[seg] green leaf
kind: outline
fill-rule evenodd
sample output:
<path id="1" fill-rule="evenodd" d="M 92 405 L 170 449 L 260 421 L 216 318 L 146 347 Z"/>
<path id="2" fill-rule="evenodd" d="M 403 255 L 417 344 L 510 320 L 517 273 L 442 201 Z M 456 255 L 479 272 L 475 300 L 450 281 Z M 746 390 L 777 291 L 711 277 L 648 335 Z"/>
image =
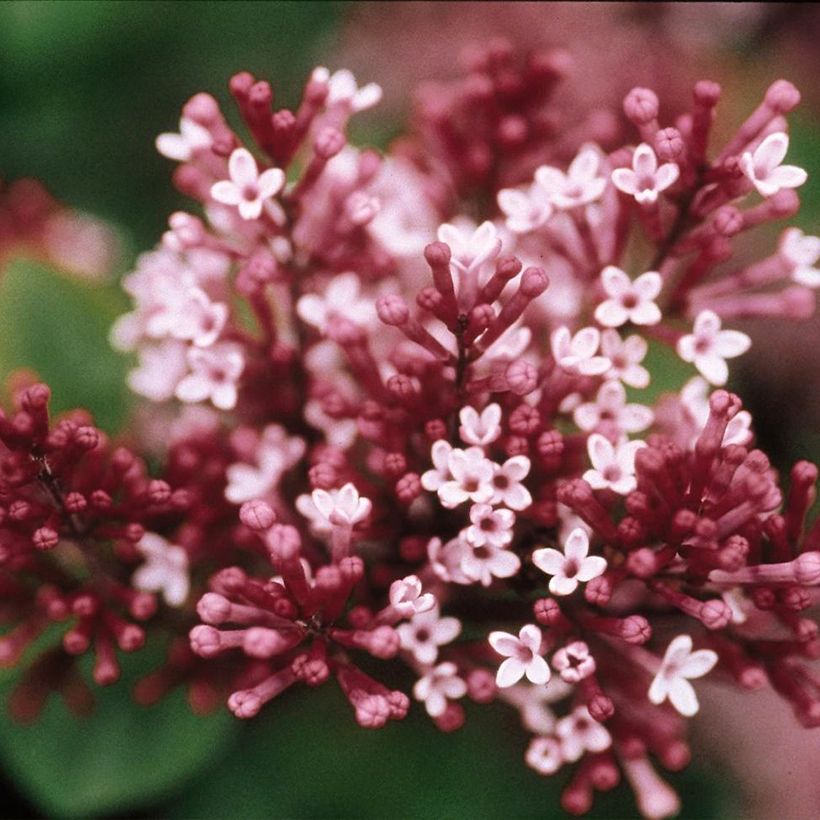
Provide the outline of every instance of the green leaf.
<path id="1" fill-rule="evenodd" d="M 150 669 L 147 658 L 136 656 L 127 658 L 128 670 L 123 681 L 109 688 L 95 690 L 97 708 L 92 718 L 80 719 L 68 713 L 59 697 L 52 697 L 38 722 L 27 727 L 11 722 L 4 710 L 0 718 L 0 764 L 24 794 L 48 815 L 60 817 L 103 815 L 146 807 L 166 797 L 197 772 L 219 758 L 236 734 L 236 720 L 225 711 L 206 718 L 193 715 L 185 704 L 183 690 L 177 690 L 155 707 L 146 709 L 135 704 L 130 696 L 130 685 L 137 667 Z M 3 688 L 4 697 L 11 687 L 7 684 Z"/>
<path id="2" fill-rule="evenodd" d="M 108 332 L 114 318 L 127 309 L 127 303 L 117 285 L 96 286 L 84 284 L 60 275 L 38 263 L 21 259 L 0 273 L 0 377 L 4 378 L 15 368 L 31 368 L 52 387 L 52 407 L 55 413 L 81 406 L 91 410 L 101 427 L 115 431 L 124 422 L 130 399 L 125 379 L 127 360 L 112 349 L 108 340 Z"/>

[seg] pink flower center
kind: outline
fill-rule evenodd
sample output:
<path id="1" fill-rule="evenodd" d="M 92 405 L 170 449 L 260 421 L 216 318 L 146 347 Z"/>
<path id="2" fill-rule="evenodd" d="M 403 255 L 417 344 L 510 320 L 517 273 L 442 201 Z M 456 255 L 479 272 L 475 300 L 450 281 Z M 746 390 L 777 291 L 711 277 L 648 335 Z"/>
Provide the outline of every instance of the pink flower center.
<path id="1" fill-rule="evenodd" d="M 258 188 L 256 184 L 249 184 L 244 186 L 242 190 L 242 196 L 245 200 L 250 202 L 255 201 L 258 197 Z"/>

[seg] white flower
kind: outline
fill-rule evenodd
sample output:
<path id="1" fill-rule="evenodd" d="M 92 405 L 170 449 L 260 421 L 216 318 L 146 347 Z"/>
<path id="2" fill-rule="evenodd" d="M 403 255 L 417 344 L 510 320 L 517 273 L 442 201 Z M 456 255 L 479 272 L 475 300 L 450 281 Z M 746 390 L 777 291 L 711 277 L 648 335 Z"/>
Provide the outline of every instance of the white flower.
<path id="1" fill-rule="evenodd" d="M 498 237 L 496 228 L 491 221 L 485 221 L 473 231 L 469 227 L 446 223 L 439 226 L 437 233 L 438 240 L 447 244 L 451 251 L 451 266 L 463 274 L 474 273 L 486 262 L 495 258 L 501 250 L 502 242 Z"/>
<path id="2" fill-rule="evenodd" d="M 314 326 L 322 333 L 327 333 L 329 321 L 335 317 L 341 317 L 361 326 L 370 326 L 377 316 L 373 300 L 360 297 L 360 279 L 353 271 L 334 275 L 322 296 L 315 294 L 302 295 L 296 304 L 297 313 L 302 320 Z"/>
<path id="3" fill-rule="evenodd" d="M 211 134 L 206 128 L 187 118 L 181 117 L 179 125 L 180 129 L 179 133 L 162 133 L 156 139 L 156 147 L 158 152 L 167 158 L 181 162 L 188 162 L 198 150 L 209 148 L 212 143 Z"/>
<path id="4" fill-rule="evenodd" d="M 172 398 L 180 381 L 187 374 L 186 345 L 174 340 L 168 340 L 158 345 L 143 345 L 137 351 L 139 366 L 128 373 L 128 384 L 133 391 L 155 402 L 162 402 Z"/>
<path id="5" fill-rule="evenodd" d="M 679 338 L 676 349 L 679 355 L 684 361 L 693 363 L 701 374 L 712 384 L 718 386 L 724 385 L 728 378 L 728 368 L 725 359 L 740 356 L 748 350 L 752 340 L 745 334 L 739 331 L 721 329 L 721 319 L 711 310 L 703 310 L 695 317 L 693 333 Z"/>
<path id="6" fill-rule="evenodd" d="M 465 537 L 473 547 L 481 547 L 487 545 L 494 547 L 501 548 L 510 543 L 512 539 L 512 528 L 515 522 L 515 515 L 510 510 L 502 508 L 495 510 L 488 504 L 474 504 L 470 510 L 470 518 L 472 525 L 465 530 Z"/>
<path id="7" fill-rule="evenodd" d="M 350 529 L 367 518 L 373 507 L 369 499 L 360 496 L 356 487 L 350 482 L 337 490 L 329 490 L 315 489 L 310 495 L 304 494 L 297 498 L 296 507 L 299 512 L 310 520 L 316 532 L 328 534 L 336 527 Z"/>
<path id="8" fill-rule="evenodd" d="M 540 166 L 535 173 L 535 179 L 546 193 L 552 205 L 558 210 L 567 210 L 588 204 L 600 198 L 606 188 L 607 180 L 605 176 L 600 176 L 601 156 L 600 150 L 595 145 L 584 145 L 571 163 L 566 174 L 553 166 Z"/>
<path id="9" fill-rule="evenodd" d="M 559 649 L 552 657 L 552 666 L 560 673 L 561 679 L 568 683 L 576 683 L 594 673 L 596 666 L 594 658 L 590 655 L 588 645 L 582 641 L 574 641 Z"/>
<path id="10" fill-rule="evenodd" d="M 656 202 L 659 194 L 671 186 L 678 179 L 679 169 L 676 163 L 666 163 L 658 167 L 657 157 L 653 149 L 646 143 L 642 143 L 634 151 L 632 161 L 632 168 L 618 168 L 612 171 L 612 183 L 622 192 L 632 196 L 639 204 L 651 204 Z"/>
<path id="11" fill-rule="evenodd" d="M 528 457 L 520 455 L 507 459 L 502 466 L 492 462 L 493 472 L 492 484 L 493 492 L 490 502 L 494 505 L 502 504 L 510 509 L 518 511 L 524 510 L 532 504 L 532 498 L 528 489 L 521 483 L 530 471 L 531 463 Z"/>
<path id="12" fill-rule="evenodd" d="M 353 73 L 346 69 L 338 70 L 331 75 L 327 68 L 321 66 L 315 68 L 311 76 L 311 80 L 327 83 L 329 87 L 329 92 L 325 103 L 329 107 L 341 105 L 347 106 L 354 112 L 360 112 L 376 105 L 382 98 L 382 88 L 377 84 L 373 82 L 359 88 Z"/>
<path id="13" fill-rule="evenodd" d="M 796 283 L 813 288 L 820 288 L 820 268 L 816 267 L 820 256 L 820 237 L 807 235 L 798 228 L 793 227 L 787 229 L 782 236 L 779 248 L 780 255 L 792 268 L 792 278 Z"/>
<path id="14" fill-rule="evenodd" d="M 443 506 L 451 509 L 468 500 L 478 503 L 486 503 L 494 494 L 493 483 L 494 463 L 485 457 L 483 450 L 477 447 L 472 447 L 465 450 L 452 449 L 448 456 L 447 463 L 451 478 L 438 488 L 438 496 Z"/>
<path id="15" fill-rule="evenodd" d="M 225 205 L 237 206 L 241 217 L 245 220 L 257 219 L 261 216 L 264 202 L 274 196 L 283 188 L 285 181 L 285 174 L 280 168 L 269 168 L 260 175 L 255 159 L 246 148 L 237 148 L 232 152 L 228 162 L 229 180 L 221 180 L 213 184 L 210 192 L 213 199 Z"/>
<path id="16" fill-rule="evenodd" d="M 175 311 L 170 333 L 174 337 L 181 340 L 189 340 L 199 347 L 209 347 L 215 342 L 225 325 L 228 315 L 228 308 L 225 304 L 212 302 L 204 291 L 198 288 L 192 288 L 188 293 L 186 299 L 178 305 Z"/>
<path id="17" fill-rule="evenodd" d="M 643 431 L 651 425 L 654 419 L 653 411 L 642 404 L 626 404 L 626 392 L 620 381 L 607 381 L 602 384 L 598 391 L 595 402 L 580 404 L 574 411 L 574 420 L 580 429 L 589 432 L 606 423 L 613 424 L 619 432 L 632 433 Z"/>
<path id="18" fill-rule="evenodd" d="M 422 587 L 420 579 L 415 575 L 409 575 L 402 579 L 394 581 L 391 585 L 389 592 L 389 600 L 394 611 L 402 618 L 407 618 L 433 609 L 436 604 L 435 596 L 430 593 L 422 593 Z"/>
<path id="19" fill-rule="evenodd" d="M 662 279 L 659 273 L 652 271 L 641 274 L 633 283 L 624 271 L 614 266 L 608 266 L 601 272 L 601 281 L 604 289 L 609 298 L 597 306 L 594 317 L 600 324 L 611 328 L 618 327 L 628 322 L 638 325 L 650 325 L 658 323 L 661 319 L 661 313 L 654 301 L 659 294 L 662 286 Z"/>
<path id="20" fill-rule="evenodd" d="M 560 769 L 564 761 L 561 743 L 556 738 L 549 736 L 540 736 L 532 739 L 525 754 L 525 762 L 538 773 L 542 775 L 552 775 Z"/>
<path id="21" fill-rule="evenodd" d="M 499 191 L 497 198 L 499 207 L 506 217 L 505 223 L 508 229 L 514 233 L 521 234 L 528 233 L 537 229 L 547 222 L 553 213 L 553 209 L 547 194 L 539 184 L 533 183 L 526 190 L 516 189 L 503 189 Z"/>
<path id="22" fill-rule="evenodd" d="M 431 459 L 434 467 L 421 475 L 421 483 L 423 488 L 431 492 L 437 492 L 444 483 L 448 481 L 451 477 L 449 466 L 449 458 L 453 449 L 449 443 L 443 439 L 439 439 L 433 443 L 431 450 Z"/>
<path id="23" fill-rule="evenodd" d="M 611 368 L 603 375 L 608 379 L 619 379 L 626 385 L 641 389 L 646 388 L 650 382 L 649 372 L 640 364 L 646 356 L 648 346 L 646 340 L 641 336 L 633 335 L 621 340 L 618 332 L 612 329 L 605 329 L 601 334 L 600 346 L 602 355 L 611 361 Z"/>
<path id="24" fill-rule="evenodd" d="M 768 135 L 753 151 L 744 152 L 740 160 L 740 165 L 744 173 L 763 197 L 770 197 L 783 188 L 795 188 L 804 184 L 807 179 L 806 171 L 796 166 L 782 165 L 790 144 L 787 133 L 777 132 Z"/>
<path id="25" fill-rule="evenodd" d="M 559 720 L 556 726 L 556 733 L 561 742 L 563 757 L 568 762 L 577 761 L 586 751 L 595 753 L 604 751 L 611 746 L 611 736 L 603 725 L 592 718 L 586 706 L 579 706 L 569 715 Z"/>
<path id="26" fill-rule="evenodd" d="M 485 586 L 489 586 L 495 578 L 508 578 L 516 574 L 520 568 L 520 558 L 510 550 L 488 543 L 478 546 L 468 542 L 463 531 L 460 539 L 463 551 L 459 555 L 459 570 L 467 582 L 478 582 Z"/>
<path id="27" fill-rule="evenodd" d="M 553 356 L 560 367 L 565 370 L 589 376 L 601 375 L 610 369 L 611 363 L 606 357 L 597 354 L 601 338 L 600 332 L 595 327 L 583 327 L 573 337 L 566 326 L 561 326 L 552 333 L 551 340 L 551 347 Z"/>
<path id="28" fill-rule="evenodd" d="M 584 473 L 583 478 L 595 490 L 608 489 L 620 495 L 626 495 L 633 491 L 637 485 L 635 477 L 635 456 L 638 450 L 647 445 L 642 441 L 621 441 L 615 446 L 602 434 L 594 433 L 589 436 L 587 443 L 588 454 L 593 467 Z"/>
<path id="29" fill-rule="evenodd" d="M 502 689 L 515 685 L 525 674 L 529 681 L 537 685 L 543 685 L 550 680 L 550 669 L 544 657 L 540 654 L 542 638 L 541 630 L 535 624 L 527 624 L 521 628 L 517 637 L 509 633 L 498 631 L 491 632 L 488 637 L 489 642 L 495 651 L 506 658 L 499 667 L 496 678 L 497 685 Z"/>
<path id="30" fill-rule="evenodd" d="M 496 403 L 492 403 L 483 409 L 480 414 L 471 406 L 464 407 L 460 410 L 459 417 L 461 423 L 459 434 L 462 440 L 467 444 L 485 446 L 496 440 L 501 435 L 501 407 Z"/>
<path id="31" fill-rule="evenodd" d="M 403 623 L 396 628 L 400 638 L 402 648 L 412 653 L 416 660 L 421 664 L 428 665 L 435 663 L 438 656 L 438 647 L 451 642 L 460 634 L 462 626 L 460 621 L 453 617 L 440 617 L 439 606 L 435 604 L 432 609 L 415 615 L 409 622 Z"/>
<path id="32" fill-rule="evenodd" d="M 669 644 L 658 672 L 653 680 L 648 693 L 649 700 L 658 706 L 668 698 L 673 707 L 683 716 L 690 717 L 697 713 L 699 705 L 694 689 L 688 680 L 705 676 L 717 664 L 718 656 L 713 650 L 705 649 L 692 652 L 692 637 L 686 634 L 678 636 Z"/>
<path id="33" fill-rule="evenodd" d="M 440 538 L 434 537 L 428 543 L 427 551 L 430 565 L 437 577 L 448 583 L 457 583 L 463 585 L 470 585 L 476 580 L 467 576 L 461 568 L 462 561 L 465 556 L 472 553 L 473 547 L 460 535 L 446 543 L 442 542 Z"/>
<path id="34" fill-rule="evenodd" d="M 579 582 L 586 582 L 603 574 L 607 567 L 607 560 L 600 556 L 589 556 L 589 538 L 583 529 L 578 528 L 572 531 L 564 544 L 563 553 L 553 548 L 543 548 L 534 551 L 532 555 L 533 564 L 546 574 L 553 576 L 549 583 L 549 589 L 553 594 L 562 596 L 572 594 L 578 586 Z"/>
<path id="35" fill-rule="evenodd" d="M 186 551 L 182 547 L 173 545 L 157 534 L 148 532 L 137 542 L 136 547 L 146 560 L 135 572 L 132 578 L 132 586 L 138 590 L 161 593 L 169 606 L 178 607 L 183 605 L 188 596 L 190 584 L 188 572 L 188 559 Z"/>
<path id="36" fill-rule="evenodd" d="M 229 410 L 235 406 L 237 399 L 237 382 L 244 368 L 244 358 L 240 346 L 234 343 L 223 342 L 206 349 L 190 348 L 187 353 L 187 361 L 192 372 L 180 381 L 176 388 L 176 397 L 182 401 L 192 403 L 209 399 L 218 409 Z"/>
<path id="37" fill-rule="evenodd" d="M 467 690 L 466 682 L 457 675 L 457 666 L 451 662 L 445 662 L 436 666 L 419 679 L 414 686 L 413 692 L 416 699 L 424 702 L 427 713 L 433 718 L 440 717 L 446 711 L 448 699 L 457 699 L 463 697 Z"/>

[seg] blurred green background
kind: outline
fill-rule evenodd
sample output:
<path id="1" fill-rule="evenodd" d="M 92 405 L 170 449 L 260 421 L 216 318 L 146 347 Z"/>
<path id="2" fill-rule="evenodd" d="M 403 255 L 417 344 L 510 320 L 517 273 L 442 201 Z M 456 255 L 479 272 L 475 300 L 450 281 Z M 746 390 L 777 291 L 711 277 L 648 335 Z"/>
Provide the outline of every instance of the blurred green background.
<path id="1" fill-rule="evenodd" d="M 126 685 L 100 693 L 96 717 L 81 723 L 52 701 L 40 723 L 26 729 L 0 717 L 1 811 L 5 816 L 332 817 L 462 817 L 557 816 L 561 777 L 548 781 L 528 770 L 521 761 L 526 739 L 513 715 L 501 709 L 471 708 L 465 729 L 443 738 L 415 709 L 406 722 L 372 733 L 356 729 L 344 699 L 330 686 L 318 691 L 288 693 L 249 726 L 223 713 L 206 720 L 190 716 L 179 692 L 156 709 L 144 711 L 130 703 Z M 38 177 L 62 202 L 110 221 L 124 244 L 118 274 L 126 271 L 137 253 L 155 244 L 171 211 L 188 205 L 169 184 L 172 165 L 154 151 L 155 134 L 176 128 L 181 104 L 196 91 L 207 90 L 227 102 L 227 79 L 244 68 L 272 81 L 279 105 L 296 103 L 303 80 L 315 63 L 339 67 L 336 54 L 351 53 L 365 66 L 371 57 L 381 72 L 391 64 L 378 32 L 383 23 L 387 39 L 394 5 L 343 3 L 7 2 L 0 4 L 0 174 L 7 178 Z M 15 367 L 32 366 L 53 385 L 57 410 L 81 404 L 92 409 L 105 429 L 119 430 L 132 404 L 122 380 L 128 363 L 107 347 L 108 326 L 127 304 L 115 283 L 91 285 L 70 280 L 28 260 L 18 260 L 0 275 L 0 379 Z M 789 67 L 801 72 L 801 54 L 782 51 L 808 26 L 794 7 L 787 16 L 774 8 L 745 28 L 729 24 L 726 40 L 710 45 L 733 90 L 743 89 L 743 73 L 773 79 L 788 56 Z M 743 372 L 763 436 L 784 462 L 805 453 L 806 411 L 800 396 L 783 407 L 751 367 Z M 683 790 L 685 817 L 737 817 L 737 792 L 709 760 L 699 758 L 688 773 L 670 779 Z M 820 177 L 815 110 L 811 104 L 795 123 L 794 159 Z M 625 789 L 597 801 L 595 817 L 634 816 L 635 808 Z M 398 125 L 394 105 L 390 121 L 374 119 L 364 136 L 377 143 Z M 820 186 L 815 185 L 799 224 L 816 230 Z M 638 4 L 621 4 L 624 18 L 652 23 L 657 12 Z M 734 102 L 738 111 L 751 109 L 761 88 L 755 79 L 747 96 Z M 152 666 L 152 653 L 131 660 L 126 679 Z M 437 4 L 402 4 L 402 14 L 432 15 Z M 553 41 L 560 38 L 545 7 L 543 23 Z M 578 25 L 597 9 L 578 3 Z M 462 6 L 467 17 L 482 14 L 481 3 Z M 486 28 L 503 29 L 510 15 L 505 13 Z M 7 693 L 14 674 L 2 672 L 0 684 Z M 442 50 L 451 49 L 446 28 L 439 32 Z M 361 79 L 381 81 L 379 74 L 369 73 Z"/>

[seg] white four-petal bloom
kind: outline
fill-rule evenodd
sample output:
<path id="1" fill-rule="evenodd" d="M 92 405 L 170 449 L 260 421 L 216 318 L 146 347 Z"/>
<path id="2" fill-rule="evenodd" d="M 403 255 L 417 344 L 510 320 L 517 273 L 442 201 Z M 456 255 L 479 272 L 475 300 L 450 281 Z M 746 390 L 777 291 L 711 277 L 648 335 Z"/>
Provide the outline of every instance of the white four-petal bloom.
<path id="1" fill-rule="evenodd" d="M 618 168 L 612 171 L 612 183 L 622 192 L 632 196 L 639 204 L 651 204 L 656 202 L 659 194 L 671 186 L 678 179 L 679 169 L 677 164 L 670 162 L 658 166 L 657 156 L 651 146 L 643 142 L 635 149 L 632 160 L 632 168 Z"/>
<path id="2" fill-rule="evenodd" d="M 770 197 L 783 188 L 797 188 L 807 181 L 807 172 L 799 167 L 782 164 L 788 150 L 789 138 L 785 132 L 777 132 L 768 135 L 754 150 L 745 152 L 741 157 L 740 164 L 744 173 L 763 197 Z"/>
<path id="3" fill-rule="evenodd" d="M 530 623 L 521 628 L 517 636 L 499 630 L 491 632 L 488 637 L 489 642 L 495 651 L 506 658 L 499 667 L 496 678 L 497 685 L 502 688 L 513 686 L 525 675 L 529 681 L 537 685 L 543 685 L 549 681 L 551 672 L 548 665 L 541 653 L 542 633 L 538 626 Z"/>
<path id="4" fill-rule="evenodd" d="M 359 326 L 368 326 L 374 323 L 377 316 L 373 300 L 360 297 L 361 282 L 357 274 L 353 272 L 346 272 L 334 276 L 328 285 L 323 295 L 313 294 L 306 294 L 300 297 L 296 306 L 297 314 L 302 320 L 318 329 L 322 333 L 326 333 L 330 322 L 335 317 L 343 318 Z"/>
<path id="5" fill-rule="evenodd" d="M 604 751 L 611 746 L 612 740 L 608 730 L 600 723 L 592 718 L 586 706 L 579 706 L 571 714 L 559 720 L 556 726 L 556 734 L 561 742 L 562 753 L 566 762 L 576 762 L 586 751 L 595 753 Z"/>
<path id="6" fill-rule="evenodd" d="M 360 495 L 355 485 L 349 482 L 337 490 L 315 489 L 310 495 L 304 494 L 297 498 L 296 506 L 300 513 L 310 519 L 316 531 L 328 533 L 337 527 L 348 529 L 353 527 L 367 518 L 371 511 L 372 505 L 369 499 Z"/>
<path id="7" fill-rule="evenodd" d="M 188 162 L 196 151 L 211 147 L 212 138 L 210 133 L 207 129 L 190 119 L 182 117 L 179 124 L 180 128 L 179 133 L 161 133 L 156 139 L 156 147 L 158 152 L 167 158 L 181 162 Z"/>
<path id="8" fill-rule="evenodd" d="M 454 224 L 446 223 L 439 226 L 437 233 L 438 240 L 447 244 L 452 252 L 451 266 L 459 272 L 463 274 L 476 271 L 486 262 L 496 257 L 501 250 L 502 242 L 498 237 L 495 225 L 491 221 L 486 221 L 473 230 L 466 225 L 458 226 Z"/>
<path id="9" fill-rule="evenodd" d="M 190 585 L 188 570 L 188 557 L 184 548 L 171 544 L 156 533 L 146 532 L 136 545 L 137 549 L 146 560 L 135 572 L 132 579 L 132 585 L 136 589 L 148 592 L 161 593 L 168 606 L 179 607 L 184 603 L 188 596 Z"/>
<path id="10" fill-rule="evenodd" d="M 624 271 L 614 266 L 608 266 L 601 272 L 601 281 L 608 298 L 599 304 L 595 312 L 595 319 L 603 326 L 612 328 L 619 327 L 627 322 L 639 325 L 650 325 L 658 323 L 661 319 L 661 312 L 654 301 L 661 291 L 662 279 L 659 273 L 649 270 L 632 281 Z"/>
<path id="11" fill-rule="evenodd" d="M 718 658 L 717 653 L 710 649 L 692 650 L 693 645 L 691 636 L 684 634 L 673 639 L 667 648 L 659 669 L 648 691 L 648 698 L 654 704 L 659 705 L 668 698 L 673 707 L 683 716 L 690 717 L 697 713 L 699 705 L 694 689 L 688 680 L 705 676 L 716 665 Z"/>
<path id="12" fill-rule="evenodd" d="M 493 494 L 490 500 L 492 504 L 497 505 L 502 504 L 512 510 L 521 511 L 532 505 L 532 498 L 530 493 L 521 481 L 528 475 L 531 465 L 530 458 L 519 454 L 508 459 L 501 466 L 493 462 L 493 476 L 492 480 Z"/>
<path id="13" fill-rule="evenodd" d="M 491 403 L 480 412 L 471 406 L 465 406 L 460 410 L 459 417 L 461 423 L 459 434 L 462 440 L 467 444 L 479 446 L 484 446 L 496 440 L 501 435 L 501 420 L 502 414 L 500 406 L 496 403 Z"/>
<path id="14" fill-rule="evenodd" d="M 497 199 L 499 207 L 506 217 L 505 223 L 508 229 L 514 233 L 521 234 L 528 233 L 537 229 L 547 222 L 553 213 L 553 209 L 546 191 L 537 183 L 533 183 L 526 190 L 516 189 L 503 189 L 498 192 Z"/>
<path id="15" fill-rule="evenodd" d="M 603 574 L 607 567 L 607 560 L 601 556 L 589 556 L 589 539 L 584 529 L 578 528 L 571 532 L 564 544 L 563 552 L 553 548 L 544 548 L 533 551 L 532 558 L 534 565 L 551 577 L 548 587 L 553 594 L 562 596 L 571 594 L 577 589 L 579 582 L 586 582 Z"/>
<path id="16" fill-rule="evenodd" d="M 402 648 L 412 653 L 418 662 L 425 665 L 434 664 L 437 658 L 439 646 L 449 643 L 455 639 L 461 632 L 461 622 L 455 617 L 441 617 L 437 603 L 429 610 L 414 615 L 410 621 L 400 624 L 396 627 L 401 643 Z"/>
<path id="17" fill-rule="evenodd" d="M 240 346 L 232 342 L 219 342 L 207 349 L 191 347 L 187 352 L 187 362 L 191 370 L 190 374 L 181 380 L 176 387 L 176 397 L 184 402 L 194 403 L 209 399 L 219 409 L 230 410 L 237 404 L 237 383 L 244 369 L 244 357 Z"/>
<path id="18" fill-rule="evenodd" d="M 685 361 L 693 363 L 700 373 L 712 384 L 718 386 L 724 385 L 728 378 L 728 368 L 725 359 L 740 356 L 748 350 L 752 340 L 744 333 L 734 330 L 722 330 L 720 317 L 711 310 L 703 310 L 695 318 L 693 332 L 678 339 L 677 348 L 678 355 Z"/>
<path id="19" fill-rule="evenodd" d="M 798 228 L 793 227 L 785 230 L 781 238 L 779 249 L 780 255 L 792 269 L 792 278 L 796 283 L 813 288 L 820 288 L 820 270 L 817 266 L 820 256 L 820 237 L 807 235 Z"/>
<path id="20" fill-rule="evenodd" d="M 254 157 L 247 149 L 239 147 L 232 152 L 228 162 L 229 180 L 220 180 L 211 187 L 211 195 L 214 200 L 223 204 L 237 207 L 240 215 L 245 220 L 257 219 L 261 216 L 264 202 L 277 194 L 283 188 L 285 181 L 285 174 L 280 168 L 270 168 L 260 174 Z"/>
<path id="21" fill-rule="evenodd" d="M 602 355 L 611 361 L 611 368 L 604 374 L 606 379 L 618 379 L 628 386 L 642 389 L 647 387 L 650 382 L 649 372 L 640 364 L 646 356 L 648 345 L 644 338 L 633 334 L 622 341 L 616 329 L 606 329 L 601 333 L 600 346 Z"/>
<path id="22" fill-rule="evenodd" d="M 602 375 L 610 369 L 611 363 L 609 359 L 597 353 L 601 340 L 601 335 L 598 329 L 590 326 L 582 328 L 572 336 L 567 326 L 561 326 L 554 331 L 551 337 L 551 349 L 558 366 L 565 370 L 588 376 Z"/>
<path id="23" fill-rule="evenodd" d="M 431 669 L 415 683 L 413 692 L 416 699 L 424 702 L 427 713 L 433 718 L 440 717 L 446 711 L 448 700 L 461 698 L 466 694 L 467 686 L 464 680 L 458 676 L 456 664 L 449 662 L 444 662 Z"/>
<path id="24" fill-rule="evenodd" d="M 395 581 L 391 584 L 389 592 L 389 601 L 394 611 L 402 618 L 408 618 L 432 610 L 436 604 L 436 597 L 431 593 L 423 593 L 421 581 L 416 575 L 409 575 L 404 578 Z"/>
<path id="25" fill-rule="evenodd" d="M 601 160 L 602 156 L 597 146 L 589 144 L 582 147 L 577 155 L 572 161 L 566 173 L 552 166 L 540 166 L 535 173 L 535 180 L 547 194 L 550 202 L 556 209 L 567 210 L 589 204 L 600 198 L 606 188 L 607 180 L 605 176 L 600 175 Z"/>
<path id="26" fill-rule="evenodd" d="M 635 457 L 638 450 L 645 446 L 645 442 L 624 440 L 614 445 L 604 436 L 594 432 L 587 440 L 587 448 L 592 468 L 584 473 L 583 478 L 595 490 L 609 489 L 620 495 L 627 495 L 637 487 L 635 475 Z"/>
<path id="27" fill-rule="evenodd" d="M 639 404 L 626 402 L 626 391 L 620 381 L 611 380 L 603 383 L 598 391 L 595 401 L 582 404 L 575 408 L 573 417 L 579 428 L 589 433 L 604 424 L 614 425 L 620 433 L 633 433 L 643 431 L 651 425 L 654 419 L 654 413 L 650 408 Z"/>

